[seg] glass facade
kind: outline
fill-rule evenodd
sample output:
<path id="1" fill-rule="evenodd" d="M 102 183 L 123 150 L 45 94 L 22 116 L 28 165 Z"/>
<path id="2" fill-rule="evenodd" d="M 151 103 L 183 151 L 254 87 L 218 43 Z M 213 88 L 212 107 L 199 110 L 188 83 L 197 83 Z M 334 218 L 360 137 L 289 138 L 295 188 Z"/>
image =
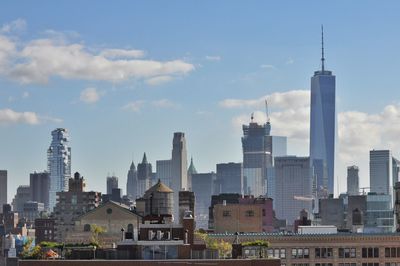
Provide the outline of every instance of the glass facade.
<path id="1" fill-rule="evenodd" d="M 314 172 L 316 176 L 316 181 L 317 191 L 319 191 L 323 188 L 326 188 L 330 194 L 334 194 L 334 165 L 335 143 L 335 134 L 336 136 L 335 123 L 336 118 L 335 113 L 335 76 L 329 71 L 321 70 L 323 71 L 316 71 L 311 79 L 311 102 L 310 125 L 310 154 L 311 164 L 314 168 Z"/>

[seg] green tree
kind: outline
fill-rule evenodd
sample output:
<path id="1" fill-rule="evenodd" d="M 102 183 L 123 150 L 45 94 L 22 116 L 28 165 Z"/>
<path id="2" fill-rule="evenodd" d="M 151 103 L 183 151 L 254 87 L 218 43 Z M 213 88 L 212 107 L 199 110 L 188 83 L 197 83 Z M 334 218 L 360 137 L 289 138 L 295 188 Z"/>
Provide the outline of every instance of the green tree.
<path id="1" fill-rule="evenodd" d="M 96 225 L 97 224 L 92 224 L 91 227 L 91 234 L 92 232 L 91 240 L 91 244 L 95 245 L 93 246 L 101 247 L 102 245 L 101 235 L 103 235 L 106 231 L 106 229 L 104 227 Z"/>

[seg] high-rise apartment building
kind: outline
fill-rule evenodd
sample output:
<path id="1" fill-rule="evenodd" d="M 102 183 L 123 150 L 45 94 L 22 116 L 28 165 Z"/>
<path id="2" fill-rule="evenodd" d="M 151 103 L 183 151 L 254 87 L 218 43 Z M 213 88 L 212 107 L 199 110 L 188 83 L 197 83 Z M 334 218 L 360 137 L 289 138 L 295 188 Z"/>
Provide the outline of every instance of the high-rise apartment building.
<path id="1" fill-rule="evenodd" d="M 355 195 L 359 195 L 359 169 L 357 166 L 353 165 L 354 166 L 349 166 L 347 169 L 347 194 L 352 196 Z"/>
<path id="2" fill-rule="evenodd" d="M 17 192 L 12 202 L 13 210 L 14 212 L 18 212 L 20 215 L 18 216 L 22 217 L 24 215 L 22 215 L 24 207 L 24 205 L 26 202 L 31 200 L 31 191 L 30 186 L 25 185 L 21 185 L 17 187 Z"/>
<path id="3" fill-rule="evenodd" d="M 38 172 L 40 173 L 35 172 L 30 174 L 30 182 L 31 196 L 31 200 L 39 203 L 43 203 L 46 210 L 48 210 L 49 206 L 49 195 L 50 181 L 50 177 L 49 173 L 45 171 L 46 172 Z"/>
<path id="4" fill-rule="evenodd" d="M 0 208 L 1 214 L 3 209 L 4 208 L 2 208 L 4 204 L 7 204 L 7 183 L 8 185 L 7 178 L 7 170 L 0 170 L 0 182 L 1 186 L 0 187 Z"/>
<path id="5" fill-rule="evenodd" d="M 151 187 L 152 167 L 152 165 L 147 161 L 147 157 L 145 152 L 143 156 L 142 162 L 138 164 L 137 173 L 137 178 L 138 182 L 137 189 L 137 197 L 142 197 L 147 190 Z"/>
<path id="6" fill-rule="evenodd" d="M 188 168 L 187 163 L 187 155 L 185 134 L 181 132 L 175 132 L 173 138 L 172 161 L 172 185 L 171 187 L 174 192 L 174 218 L 177 223 L 179 219 L 179 191 L 184 190 L 188 190 L 188 181 L 187 172 Z"/>
<path id="7" fill-rule="evenodd" d="M 63 128 L 57 128 L 51 132 L 52 136 L 52 141 L 49 148 L 47 152 L 48 167 L 48 171 L 50 175 L 49 203 L 49 209 L 52 211 L 56 203 L 56 193 L 59 192 L 68 190 L 68 180 L 71 176 L 71 149 L 69 146 L 69 138 L 67 130 Z"/>
<path id="8" fill-rule="evenodd" d="M 126 190 L 128 198 L 132 200 L 136 200 L 137 196 L 136 190 L 137 190 L 138 183 L 137 178 L 137 173 L 135 165 L 133 161 L 132 162 L 130 168 L 127 175 L 127 183 Z"/>
<path id="9" fill-rule="evenodd" d="M 208 222 L 209 208 L 211 204 L 211 197 L 214 192 L 214 186 L 216 179 L 216 173 L 213 172 L 209 173 L 202 173 L 192 174 L 192 190 L 194 193 L 196 205 L 194 215 L 196 222 L 196 228 L 201 228 L 205 229 L 208 228 Z"/>
<path id="10" fill-rule="evenodd" d="M 325 62 L 323 40 L 323 31 L 322 33 L 322 47 L 321 70 L 315 71 L 314 75 L 311 79 L 311 100 L 310 123 L 310 162 L 316 176 L 316 180 L 317 192 L 327 188 L 329 194 L 334 194 L 334 176 L 335 142 L 335 137 L 336 133 L 335 124 L 336 117 L 335 112 L 335 77 L 331 71 L 325 70 L 324 64 Z"/>
<path id="11" fill-rule="evenodd" d="M 118 188 L 118 177 L 114 176 L 108 176 L 106 180 L 107 192 L 108 195 L 111 195 L 112 194 L 112 190 Z"/>
<path id="12" fill-rule="evenodd" d="M 275 192 L 276 190 L 274 208 L 278 219 L 286 219 L 288 224 L 293 224 L 295 220 L 299 216 L 299 212 L 303 209 L 307 210 L 310 213 L 312 213 L 312 203 L 313 197 L 312 193 L 313 181 L 312 170 L 310 166 L 310 161 L 309 157 L 284 156 L 275 158 L 275 167 L 276 183 Z"/>
<path id="13" fill-rule="evenodd" d="M 242 125 L 243 133 L 242 141 L 243 157 L 243 169 L 244 183 L 248 185 L 244 186 L 243 193 L 257 197 L 265 194 L 265 181 L 267 168 L 272 166 L 272 139 L 270 135 L 271 126 L 269 121 L 265 124 L 261 125 L 253 121 L 253 117 L 252 115 L 250 125 Z"/>

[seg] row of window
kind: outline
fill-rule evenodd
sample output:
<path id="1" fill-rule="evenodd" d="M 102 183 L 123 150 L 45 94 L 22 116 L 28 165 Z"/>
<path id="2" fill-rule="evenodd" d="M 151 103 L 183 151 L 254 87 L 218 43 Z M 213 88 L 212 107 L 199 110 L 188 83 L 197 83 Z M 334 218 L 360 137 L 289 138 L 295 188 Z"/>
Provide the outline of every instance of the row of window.
<path id="1" fill-rule="evenodd" d="M 400 257 L 400 247 L 396 247 L 398 248 L 385 248 L 385 257 L 392 257 L 390 258 Z"/>
<path id="2" fill-rule="evenodd" d="M 358 264 L 354 263 L 339 263 L 339 266 L 355 266 Z"/>
<path id="3" fill-rule="evenodd" d="M 246 211 L 245 212 L 245 216 L 248 217 L 254 217 L 255 213 L 254 210 L 248 210 Z M 231 211 L 227 210 L 223 210 L 222 215 L 224 217 L 231 217 Z M 264 213 L 265 212 L 263 209 L 263 216 L 265 216 Z"/>
<path id="4" fill-rule="evenodd" d="M 309 248 L 291 248 L 291 258 L 296 259 L 310 258 Z M 338 248 L 338 258 L 357 258 L 356 248 Z M 368 248 L 362 248 L 361 253 L 362 258 L 379 258 L 379 248 L 375 247 L 370 247 Z M 321 247 L 323 248 L 315 248 L 315 258 L 333 258 L 333 248 L 327 248 Z M 273 257 L 280 258 L 286 258 L 285 249 L 280 249 L 268 249 L 268 255 Z M 385 248 L 385 257 L 400 257 L 400 247 L 398 248 Z"/>

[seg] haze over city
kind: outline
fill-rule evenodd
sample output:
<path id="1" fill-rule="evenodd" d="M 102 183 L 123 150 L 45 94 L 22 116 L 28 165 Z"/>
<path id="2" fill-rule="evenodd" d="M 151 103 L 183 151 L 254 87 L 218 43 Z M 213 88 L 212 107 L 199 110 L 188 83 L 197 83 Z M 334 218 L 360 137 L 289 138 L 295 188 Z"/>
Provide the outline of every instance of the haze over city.
<path id="1" fill-rule="evenodd" d="M 193 3 L 175 1 L 169 2 L 154 1 L 106 3 L 86 2 L 73 5 L 68 2 L 47 2 L 39 6 L 32 2 L 9 1 L 0 6 L 0 168 L 9 170 L 9 202 L 14 195 L 17 185 L 29 183 L 29 173 L 47 169 L 46 152 L 51 140 L 51 131 L 56 128 L 67 128 L 71 137 L 72 171 L 79 171 L 87 180 L 89 189 L 105 191 L 105 176 L 115 174 L 124 185 L 131 161 L 140 162 L 145 151 L 149 162 L 170 158 L 173 132 L 185 132 L 189 157 L 193 157 L 198 172 L 215 171 L 215 163 L 242 161 L 241 125 L 249 123 L 252 112 L 256 122 L 266 122 L 264 99 L 268 100 L 273 135 L 288 136 L 288 154 L 309 156 L 309 135 L 310 77 L 321 68 L 321 23 L 325 30 L 325 67 L 336 75 L 336 91 L 337 137 L 335 177 L 340 181 L 334 185 L 336 193 L 346 191 L 346 166 L 357 164 L 360 168 L 360 187 L 367 187 L 369 182 L 368 158 L 370 149 L 391 149 L 395 157 L 399 158 L 400 113 L 399 70 L 399 3 L 395 1 L 378 2 L 374 1 L 303 2 L 291 1 L 242 3 L 229 1 Z"/>

